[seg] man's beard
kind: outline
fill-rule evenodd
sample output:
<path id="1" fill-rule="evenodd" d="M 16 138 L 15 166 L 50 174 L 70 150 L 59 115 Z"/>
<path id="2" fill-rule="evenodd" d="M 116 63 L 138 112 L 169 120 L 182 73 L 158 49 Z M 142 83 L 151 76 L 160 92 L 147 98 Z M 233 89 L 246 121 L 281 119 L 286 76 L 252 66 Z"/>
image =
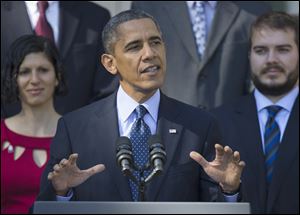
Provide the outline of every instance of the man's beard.
<path id="1" fill-rule="evenodd" d="M 288 74 L 286 82 L 285 82 L 281 84 L 266 84 L 262 82 L 261 81 L 258 75 L 251 73 L 252 80 L 255 86 L 261 93 L 265 95 L 276 96 L 280 96 L 285 94 L 294 88 L 295 85 L 299 77 L 299 65 L 298 65 L 295 70 Z M 280 73 L 286 73 L 286 72 L 281 66 L 277 65 L 270 65 L 262 70 L 259 75 L 261 75 L 265 74 L 269 69 L 274 68 L 278 69 Z"/>

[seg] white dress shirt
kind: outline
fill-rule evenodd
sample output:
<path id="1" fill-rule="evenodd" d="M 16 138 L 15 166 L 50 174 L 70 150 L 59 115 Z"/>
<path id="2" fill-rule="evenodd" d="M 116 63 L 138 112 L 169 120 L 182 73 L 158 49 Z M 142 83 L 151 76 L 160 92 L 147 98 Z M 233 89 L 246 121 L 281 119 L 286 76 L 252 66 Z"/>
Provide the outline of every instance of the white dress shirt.
<path id="1" fill-rule="evenodd" d="M 281 141 L 290 115 L 295 101 L 299 93 L 299 87 L 297 86 L 277 102 L 275 104 L 269 99 L 256 89 L 255 88 L 254 94 L 256 102 L 258 118 L 259 121 L 261 137 L 263 150 L 264 152 L 264 134 L 265 126 L 267 122 L 268 118 L 268 112 L 266 108 L 267 106 L 276 105 L 277 105 L 283 108 L 278 112 L 278 113 L 275 118 L 275 119 L 279 126 L 280 132 L 280 141 Z"/>
<path id="2" fill-rule="evenodd" d="M 49 5 L 46 11 L 46 16 L 47 20 L 51 26 L 53 31 L 55 42 L 57 44 L 58 44 L 59 30 L 59 1 L 48 1 Z M 39 12 L 38 7 L 37 5 L 38 1 L 25 1 L 26 7 L 29 17 L 31 23 L 32 29 L 35 29 L 36 26 L 39 18 Z"/>

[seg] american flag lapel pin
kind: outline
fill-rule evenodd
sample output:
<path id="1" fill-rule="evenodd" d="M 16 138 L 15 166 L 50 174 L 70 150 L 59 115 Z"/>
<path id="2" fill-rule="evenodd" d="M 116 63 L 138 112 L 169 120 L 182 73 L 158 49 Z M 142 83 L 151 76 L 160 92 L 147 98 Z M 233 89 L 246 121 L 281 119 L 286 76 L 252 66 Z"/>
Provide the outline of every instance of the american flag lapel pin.
<path id="1" fill-rule="evenodd" d="M 173 128 L 171 129 L 169 129 L 169 133 L 172 134 L 176 134 L 177 132 L 177 130 Z"/>

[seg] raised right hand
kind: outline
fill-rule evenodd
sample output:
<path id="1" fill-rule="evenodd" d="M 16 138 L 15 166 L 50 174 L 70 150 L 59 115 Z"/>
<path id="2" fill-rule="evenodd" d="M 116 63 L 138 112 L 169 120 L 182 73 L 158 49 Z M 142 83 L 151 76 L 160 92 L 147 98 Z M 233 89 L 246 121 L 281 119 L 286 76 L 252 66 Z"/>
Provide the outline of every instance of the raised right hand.
<path id="1" fill-rule="evenodd" d="M 53 172 L 49 172 L 48 176 L 48 180 L 51 180 L 57 195 L 61 196 L 65 196 L 68 191 L 68 190 L 79 185 L 85 181 L 90 177 L 95 174 L 101 172 L 106 168 L 103 164 L 99 164 L 85 170 L 80 170 L 77 166 L 76 162 L 78 157 L 78 154 L 71 154 L 68 160 L 66 159 L 62 159 L 59 164 L 54 165 L 53 169 L 54 171 Z"/>

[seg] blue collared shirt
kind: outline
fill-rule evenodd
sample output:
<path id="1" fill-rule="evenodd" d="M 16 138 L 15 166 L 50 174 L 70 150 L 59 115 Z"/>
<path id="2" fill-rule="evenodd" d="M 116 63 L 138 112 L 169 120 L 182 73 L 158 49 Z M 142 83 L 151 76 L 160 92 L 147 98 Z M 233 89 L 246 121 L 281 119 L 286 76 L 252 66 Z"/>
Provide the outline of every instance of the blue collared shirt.
<path id="1" fill-rule="evenodd" d="M 280 141 L 281 141 L 291 112 L 295 101 L 299 93 L 299 87 L 297 86 L 293 89 L 286 95 L 274 104 L 273 102 L 256 89 L 255 88 L 254 94 L 256 101 L 257 111 L 260 128 L 261 137 L 263 150 L 264 152 L 264 132 L 268 117 L 268 112 L 266 108 L 268 106 L 273 105 L 277 105 L 282 107 L 282 108 L 278 113 L 275 118 L 275 119 L 279 126 L 280 130 Z"/>
<path id="2" fill-rule="evenodd" d="M 131 129 L 136 119 L 136 114 L 134 114 L 134 112 L 135 108 L 139 105 L 143 105 L 148 111 L 148 113 L 144 116 L 144 120 L 146 124 L 150 127 L 151 133 L 151 134 L 155 134 L 156 133 L 157 125 L 158 111 L 160 99 L 160 92 L 158 89 L 153 96 L 146 101 L 144 103 L 140 104 L 133 99 L 125 92 L 121 86 L 120 86 L 117 93 L 117 107 L 118 117 L 119 131 L 121 136 L 125 136 L 129 137 Z"/>

